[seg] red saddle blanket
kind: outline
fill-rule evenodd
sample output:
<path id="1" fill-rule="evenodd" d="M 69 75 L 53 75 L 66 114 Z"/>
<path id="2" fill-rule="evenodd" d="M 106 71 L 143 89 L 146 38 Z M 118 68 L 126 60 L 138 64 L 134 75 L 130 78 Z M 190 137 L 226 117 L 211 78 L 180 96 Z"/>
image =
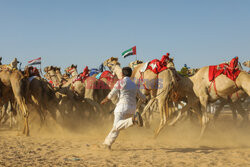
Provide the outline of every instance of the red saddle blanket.
<path id="1" fill-rule="evenodd" d="M 102 73 L 100 77 L 100 79 L 105 78 L 109 81 L 111 81 L 109 82 L 113 81 L 115 76 L 109 71 L 106 71 L 102 72 Z"/>
<path id="2" fill-rule="evenodd" d="M 79 74 L 77 78 L 73 81 L 73 83 L 77 81 L 81 81 L 84 82 L 89 76 L 89 71 L 88 66 L 86 66 L 83 71 L 83 72 Z"/>
<path id="3" fill-rule="evenodd" d="M 241 71 L 237 68 L 238 62 L 238 57 L 236 57 L 232 59 L 229 64 L 225 63 L 219 64 L 221 65 L 209 66 L 209 81 L 214 81 L 216 77 L 217 77 L 222 74 L 226 75 L 229 78 L 234 81 L 235 81 Z"/>
<path id="4" fill-rule="evenodd" d="M 167 65 L 166 60 L 170 59 L 169 58 L 169 54 L 167 52 L 167 54 L 162 56 L 161 60 L 155 59 L 150 62 L 149 63 L 147 67 L 147 69 L 149 69 L 155 73 L 156 74 L 158 74 L 162 71 L 168 68 L 165 66 Z"/>

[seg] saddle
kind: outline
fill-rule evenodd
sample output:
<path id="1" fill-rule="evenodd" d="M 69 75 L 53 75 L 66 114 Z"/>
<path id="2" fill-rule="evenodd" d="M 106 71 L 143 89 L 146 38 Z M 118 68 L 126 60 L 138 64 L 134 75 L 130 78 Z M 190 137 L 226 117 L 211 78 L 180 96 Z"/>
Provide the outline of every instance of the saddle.
<path id="1" fill-rule="evenodd" d="M 215 78 L 222 74 L 227 76 L 230 79 L 234 81 L 236 80 L 238 76 L 241 71 L 237 68 L 238 62 L 238 57 L 236 57 L 232 59 L 228 65 L 228 63 L 224 63 L 217 65 L 213 66 L 209 66 L 209 81 L 211 81 L 211 82 L 215 80 Z"/>
<path id="2" fill-rule="evenodd" d="M 209 75 L 208 73 L 209 80 L 211 83 L 209 89 L 209 93 L 211 90 L 212 83 L 214 85 L 214 89 L 216 93 L 217 97 L 218 95 L 218 93 L 216 87 L 215 81 L 216 77 L 217 77 L 222 74 L 227 76 L 227 77 L 235 82 L 236 88 L 237 86 L 235 80 L 236 80 L 238 76 L 241 71 L 237 68 L 238 64 L 238 57 L 236 57 L 232 59 L 228 65 L 228 63 L 224 63 L 217 65 L 213 66 L 209 66 Z"/>
<path id="3" fill-rule="evenodd" d="M 163 71 L 163 70 L 168 69 L 166 60 L 169 60 L 169 54 L 165 54 L 167 55 L 163 55 L 161 59 L 162 60 L 155 59 L 149 62 L 147 68 L 148 69 L 149 69 L 156 74 L 158 74 Z"/>

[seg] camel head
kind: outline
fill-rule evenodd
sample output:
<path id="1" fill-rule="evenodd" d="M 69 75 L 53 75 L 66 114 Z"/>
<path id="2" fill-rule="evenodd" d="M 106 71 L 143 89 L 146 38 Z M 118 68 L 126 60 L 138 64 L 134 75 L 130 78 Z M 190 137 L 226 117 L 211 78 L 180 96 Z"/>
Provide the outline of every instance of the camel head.
<path id="1" fill-rule="evenodd" d="M 169 58 L 167 61 L 167 66 L 168 68 L 172 68 L 175 69 L 175 66 L 173 60 L 174 62 L 174 58 Z"/>
<path id="2" fill-rule="evenodd" d="M 242 64 L 245 66 L 249 68 L 250 68 L 250 61 L 246 61 Z"/>
<path id="3" fill-rule="evenodd" d="M 72 64 L 72 65 L 66 68 L 65 70 L 66 74 L 71 74 L 72 75 L 74 73 L 78 74 L 77 73 L 77 65 Z"/>
<path id="4" fill-rule="evenodd" d="M 105 61 L 104 61 L 103 65 L 106 66 L 111 70 L 112 70 L 114 66 L 119 65 L 120 67 L 120 63 L 118 62 L 118 58 L 112 57 L 110 58 Z"/>
<path id="5" fill-rule="evenodd" d="M 61 70 L 60 72 L 61 68 L 59 67 L 55 67 L 56 74 L 57 73 L 61 73 Z"/>
<path id="6" fill-rule="evenodd" d="M 142 64 L 143 62 L 144 61 L 137 60 L 136 61 L 130 62 L 129 65 L 130 68 L 134 69 L 138 64 Z"/>
<path id="7" fill-rule="evenodd" d="M 193 76 L 194 75 L 198 72 L 199 68 L 194 68 L 192 69 L 188 69 L 188 74 L 189 76 Z"/>
<path id="8" fill-rule="evenodd" d="M 17 69 L 17 65 L 19 62 L 18 63 L 17 58 L 15 58 L 10 64 L 11 67 Z"/>
<path id="9" fill-rule="evenodd" d="M 49 73 L 47 72 L 53 71 L 56 69 L 52 66 L 48 66 L 44 68 L 44 72 Z"/>

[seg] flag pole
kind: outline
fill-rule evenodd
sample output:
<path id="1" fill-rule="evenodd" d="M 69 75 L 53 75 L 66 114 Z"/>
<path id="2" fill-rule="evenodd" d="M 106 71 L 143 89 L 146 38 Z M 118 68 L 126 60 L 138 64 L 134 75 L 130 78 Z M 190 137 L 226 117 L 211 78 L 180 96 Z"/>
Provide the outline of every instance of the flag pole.
<path id="1" fill-rule="evenodd" d="M 136 47 L 136 62 L 138 60 L 137 58 L 137 54 L 138 52 Z"/>

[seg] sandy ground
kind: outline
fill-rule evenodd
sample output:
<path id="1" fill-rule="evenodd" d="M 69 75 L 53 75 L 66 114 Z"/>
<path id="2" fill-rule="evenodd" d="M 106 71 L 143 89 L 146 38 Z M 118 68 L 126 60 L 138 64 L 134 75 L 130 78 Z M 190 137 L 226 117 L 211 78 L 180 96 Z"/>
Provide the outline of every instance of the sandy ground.
<path id="1" fill-rule="evenodd" d="M 170 166 L 178 167 L 185 166 L 195 166 L 199 167 L 208 166 L 225 166 L 230 167 L 241 166 L 243 167 L 250 166 L 250 137 L 249 128 L 240 128 L 239 123 L 235 126 L 232 122 L 232 118 L 227 116 L 222 116 L 218 121 L 215 127 L 211 126 L 207 129 L 206 133 L 201 141 L 197 142 L 196 139 L 199 133 L 199 125 L 188 120 L 177 124 L 173 127 L 166 128 L 158 138 L 154 140 L 153 135 L 155 126 L 150 129 L 134 127 L 121 132 L 119 137 L 113 146 L 111 151 L 104 149 L 100 146 L 112 126 L 111 122 L 103 122 L 96 125 L 86 125 L 73 131 L 68 129 L 64 130 L 53 127 L 44 127 L 38 132 L 34 127 L 31 131 L 31 137 L 20 136 L 18 130 L 10 130 L 6 127 L 0 127 L 0 166 Z"/>

